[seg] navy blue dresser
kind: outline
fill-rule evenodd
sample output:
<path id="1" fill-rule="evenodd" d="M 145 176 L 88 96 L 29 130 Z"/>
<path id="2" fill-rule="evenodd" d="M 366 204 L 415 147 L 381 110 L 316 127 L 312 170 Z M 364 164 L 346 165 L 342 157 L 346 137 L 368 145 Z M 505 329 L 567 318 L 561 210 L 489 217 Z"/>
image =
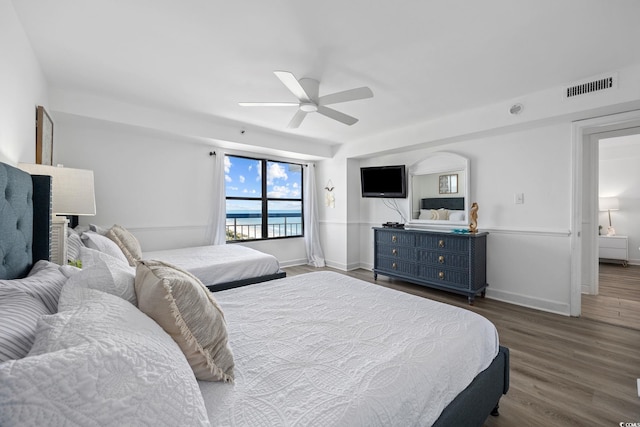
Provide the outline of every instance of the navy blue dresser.
<path id="1" fill-rule="evenodd" d="M 467 295 L 470 304 L 473 304 L 475 296 L 479 294 L 484 297 L 486 286 L 486 241 L 488 233 L 460 234 L 444 231 L 395 229 L 393 228 L 374 228 L 374 280 L 379 274 L 417 284 Z"/>

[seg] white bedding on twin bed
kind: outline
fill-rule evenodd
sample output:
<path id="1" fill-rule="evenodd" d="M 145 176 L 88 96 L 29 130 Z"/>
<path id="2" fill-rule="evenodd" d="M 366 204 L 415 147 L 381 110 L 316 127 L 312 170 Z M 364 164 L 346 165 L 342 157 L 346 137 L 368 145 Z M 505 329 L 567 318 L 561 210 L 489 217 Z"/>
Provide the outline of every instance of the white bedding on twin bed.
<path id="1" fill-rule="evenodd" d="M 235 384 L 199 382 L 212 425 L 238 426 L 253 425 L 287 426 L 332 425 L 356 426 L 431 425 L 456 395 L 466 388 L 477 374 L 487 368 L 498 352 L 498 335 L 493 323 L 473 312 L 371 284 L 332 272 L 317 272 L 220 292 L 215 294 L 224 311 L 235 361 Z"/>
<path id="2" fill-rule="evenodd" d="M 214 245 L 148 252 L 142 254 L 142 259 L 152 259 L 164 261 L 187 270 L 197 277 L 206 285 L 211 285 L 277 273 L 279 269 L 279 262 L 274 256 L 242 246 L 233 244 L 229 245 Z"/>

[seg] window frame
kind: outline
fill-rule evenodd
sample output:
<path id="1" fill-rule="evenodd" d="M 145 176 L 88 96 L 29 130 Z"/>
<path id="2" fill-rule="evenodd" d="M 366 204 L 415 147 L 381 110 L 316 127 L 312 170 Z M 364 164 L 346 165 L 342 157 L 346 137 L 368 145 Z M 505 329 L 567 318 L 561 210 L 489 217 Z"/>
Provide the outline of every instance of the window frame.
<path id="1" fill-rule="evenodd" d="M 233 243 L 270 240 L 276 240 L 294 238 L 302 238 L 305 236 L 304 217 L 304 172 L 305 164 L 288 161 L 241 155 L 225 154 L 226 157 L 235 158 L 240 158 L 260 162 L 261 172 L 261 197 L 226 196 L 226 184 L 225 187 L 225 223 L 227 218 L 226 201 L 231 200 L 261 201 L 261 238 L 256 238 L 229 240 L 225 240 L 226 243 Z M 272 198 L 268 197 L 267 186 L 267 174 L 269 162 L 295 165 L 301 167 L 300 182 L 300 198 Z M 268 205 L 270 201 L 291 201 L 300 202 L 300 206 L 301 234 L 269 237 L 268 232 L 269 226 Z"/>

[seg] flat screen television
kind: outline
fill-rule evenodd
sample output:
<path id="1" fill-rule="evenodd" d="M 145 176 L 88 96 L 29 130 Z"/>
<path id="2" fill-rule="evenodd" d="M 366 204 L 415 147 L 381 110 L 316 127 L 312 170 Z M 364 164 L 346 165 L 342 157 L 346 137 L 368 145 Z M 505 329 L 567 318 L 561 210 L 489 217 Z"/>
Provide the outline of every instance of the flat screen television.
<path id="1" fill-rule="evenodd" d="M 398 165 L 394 166 L 388 166 L 366 167 L 361 167 L 361 181 L 362 197 L 395 198 L 406 198 L 406 180 L 405 165 Z"/>

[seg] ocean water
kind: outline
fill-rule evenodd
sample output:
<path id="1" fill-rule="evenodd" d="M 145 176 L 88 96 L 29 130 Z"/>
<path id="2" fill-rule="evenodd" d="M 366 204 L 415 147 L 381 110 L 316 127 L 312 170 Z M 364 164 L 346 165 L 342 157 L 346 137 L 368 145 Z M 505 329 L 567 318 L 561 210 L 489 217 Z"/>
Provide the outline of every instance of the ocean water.
<path id="1" fill-rule="evenodd" d="M 277 237 L 297 235 L 302 235 L 302 219 L 300 211 L 271 211 L 268 222 L 268 229 L 269 237 Z M 253 211 L 228 211 L 226 221 L 227 231 L 233 231 L 235 223 L 235 229 L 240 239 L 245 238 L 255 238 L 260 235 L 262 221 L 261 217 L 253 217 L 259 212 Z M 244 214 L 252 217 L 242 217 Z M 232 215 L 237 217 L 229 217 Z"/>

